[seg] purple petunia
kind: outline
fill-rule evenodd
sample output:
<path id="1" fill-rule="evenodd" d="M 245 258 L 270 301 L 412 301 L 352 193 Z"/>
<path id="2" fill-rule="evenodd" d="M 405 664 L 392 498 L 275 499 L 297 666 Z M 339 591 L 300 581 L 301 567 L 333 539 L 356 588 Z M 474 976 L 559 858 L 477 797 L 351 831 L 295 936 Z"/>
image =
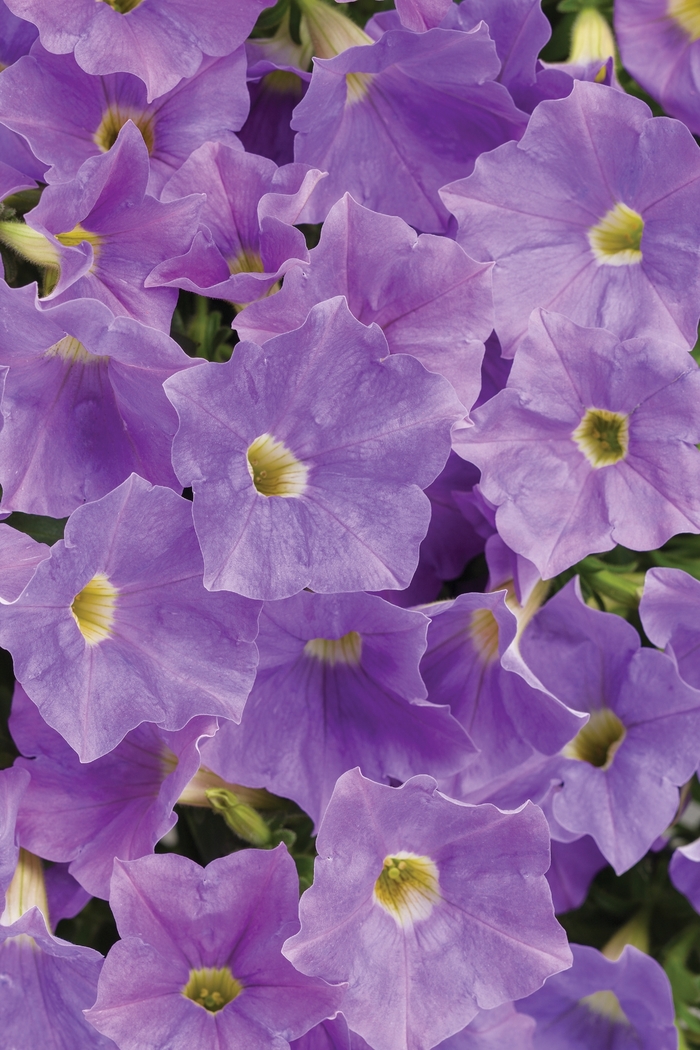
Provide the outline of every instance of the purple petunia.
<path id="1" fill-rule="evenodd" d="M 101 973 L 96 1004 L 86 1014 L 91 1024 L 116 1041 L 121 1050 L 190 1050 L 231 1050 L 243 1046 L 248 1050 L 279 1050 L 323 1019 L 336 1015 L 343 990 L 299 973 L 281 954 L 282 941 L 298 928 L 297 910 L 298 888 L 296 869 L 284 846 L 272 851 L 244 850 L 213 861 L 204 869 L 185 857 L 173 855 L 147 857 L 129 862 L 115 862 L 110 901 L 122 939 L 110 950 Z"/>
<path id="2" fill-rule="evenodd" d="M 233 593 L 212 594 L 203 587 L 201 556 L 191 519 L 191 504 L 170 490 L 152 486 L 134 474 L 106 497 L 77 509 L 66 524 L 65 539 L 55 544 L 16 603 L 0 608 L 0 639 L 13 654 L 16 676 L 46 719 L 88 763 L 110 752 L 127 733 L 143 721 L 154 722 L 167 731 L 179 731 L 194 715 L 209 714 L 239 720 L 255 674 L 258 604 Z"/>
<path id="3" fill-rule="evenodd" d="M 422 492 L 436 477 L 448 457 L 450 428 L 465 414 L 449 383 L 406 355 L 389 355 L 385 338 L 377 326 L 367 328 L 353 317 L 341 297 L 314 306 L 302 328 L 268 341 L 262 348 L 250 343 L 239 343 L 229 363 L 205 365 L 165 381 L 165 390 L 181 417 L 173 448 L 173 464 L 182 483 L 193 487 L 195 525 L 204 556 L 206 586 L 270 600 L 290 596 L 306 587 L 323 592 L 406 587 L 417 564 L 419 544 L 428 529 L 429 502 Z"/>
<path id="4" fill-rule="evenodd" d="M 431 777 L 416 776 L 397 789 L 374 783 L 353 769 L 339 779 L 318 835 L 314 883 L 300 900 L 301 931 L 285 944 L 285 953 L 302 972 L 350 983 L 341 1007 L 350 1027 L 379 1050 L 425 1050 L 465 1027 L 478 1013 L 524 995 L 571 962 L 565 935 L 555 920 L 544 872 L 549 864 L 548 834 L 542 813 L 529 804 L 515 813 L 504 813 L 492 806 L 467 806 L 441 795 Z"/>

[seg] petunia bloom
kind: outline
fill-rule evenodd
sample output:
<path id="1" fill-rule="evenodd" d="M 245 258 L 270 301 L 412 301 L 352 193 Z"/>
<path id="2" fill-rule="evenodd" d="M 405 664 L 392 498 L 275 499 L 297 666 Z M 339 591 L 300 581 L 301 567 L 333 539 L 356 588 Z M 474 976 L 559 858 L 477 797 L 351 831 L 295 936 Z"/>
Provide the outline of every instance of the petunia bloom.
<path id="1" fill-rule="evenodd" d="M 606 85 L 576 82 L 569 97 L 539 104 L 520 143 L 507 143 L 477 159 L 474 174 L 441 189 L 441 197 L 460 223 L 457 240 L 474 259 L 494 262 L 495 328 L 506 356 L 512 357 L 525 336 L 531 311 L 538 307 L 563 313 L 577 324 L 605 328 L 622 339 L 645 335 L 692 347 L 696 339 L 700 308 L 700 201 L 696 190 L 700 174 L 700 152 L 688 129 L 676 121 L 653 117 L 642 101 Z"/>
<path id="2" fill-rule="evenodd" d="M 700 532 L 700 454 L 695 446 L 700 440 L 700 370 L 682 347 L 650 337 L 620 341 L 603 329 L 580 328 L 562 315 L 534 312 L 528 338 L 518 352 L 505 389 L 473 413 L 474 426 L 455 433 L 455 451 L 481 469 L 480 491 L 496 508 L 497 530 L 508 546 L 534 563 L 544 579 L 554 576 L 592 552 L 607 550 L 619 543 L 635 550 L 656 549 L 677 532 Z"/>
<path id="3" fill-rule="evenodd" d="M 419 662 L 425 649 L 428 620 L 422 613 L 398 608 L 375 596 L 364 594 L 327 595 L 302 592 L 285 600 L 264 604 L 257 642 L 262 659 L 240 725 L 224 724 L 203 750 L 203 762 L 227 780 L 237 780 L 295 800 L 318 824 L 340 775 L 359 764 L 366 775 L 378 781 L 405 780 L 417 772 L 428 772 L 437 777 L 457 772 L 471 755 L 473 747 L 447 708 L 425 702 L 427 691 L 419 673 Z"/>
<path id="4" fill-rule="evenodd" d="M 465 1027 L 479 1012 L 530 993 L 550 975 L 571 965 L 565 934 L 555 921 L 544 873 L 549 864 L 548 833 L 542 813 L 530 804 L 513 813 L 504 813 L 492 806 L 467 806 L 441 795 L 431 777 L 416 776 L 397 789 L 374 783 L 353 769 L 339 779 L 318 835 L 314 882 L 300 902 L 301 931 L 285 944 L 285 954 L 303 972 L 350 983 L 341 1007 L 350 1027 L 378 1050 L 425 1050 Z"/>
<path id="5" fill-rule="evenodd" d="M 284 938 L 297 929 L 298 880 L 295 865 L 283 845 L 272 851 L 243 850 L 213 861 L 204 869 L 185 857 L 171 854 L 115 863 L 109 900 L 122 938 L 110 951 L 103 966 L 96 1005 L 86 1013 L 91 1024 L 116 1041 L 121 1050 L 191 1050 L 192 1046 L 202 1050 L 278 1050 L 325 1018 L 336 1015 L 343 990 L 297 972 L 280 952 Z"/>
<path id="6" fill-rule="evenodd" d="M 401 588 L 409 584 L 429 522 L 429 502 L 422 492 L 445 465 L 451 428 L 465 413 L 448 382 L 406 355 L 389 355 L 385 338 L 377 326 L 367 328 L 353 317 L 341 297 L 314 306 L 303 326 L 260 347 L 243 341 L 227 364 L 207 364 L 166 381 L 165 388 L 181 419 L 173 447 L 173 464 L 183 485 L 192 485 L 194 522 L 205 560 L 205 586 L 271 600 L 290 596 L 306 587 L 322 592 Z"/>
<path id="7" fill-rule="evenodd" d="M 0 608 L 0 639 L 13 655 L 17 677 L 46 720 L 78 752 L 83 762 L 92 761 L 111 751 L 128 732 L 148 720 L 171 732 L 181 729 L 194 715 L 209 714 L 238 720 L 255 675 L 258 605 L 236 594 L 211 594 L 203 587 L 201 555 L 192 524 L 190 503 L 168 489 L 152 486 L 134 474 L 106 497 L 77 509 L 66 524 L 65 539 L 55 544 L 16 603 Z"/>

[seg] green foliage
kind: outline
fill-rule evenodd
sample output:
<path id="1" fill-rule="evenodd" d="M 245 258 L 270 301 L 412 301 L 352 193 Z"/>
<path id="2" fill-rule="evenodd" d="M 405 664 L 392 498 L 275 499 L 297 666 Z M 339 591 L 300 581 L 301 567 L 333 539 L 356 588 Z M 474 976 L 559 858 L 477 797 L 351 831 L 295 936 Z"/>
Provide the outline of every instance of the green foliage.
<path id="1" fill-rule="evenodd" d="M 221 300 L 213 300 L 181 290 L 171 324 L 171 336 L 189 356 L 205 358 L 210 361 L 223 362 L 230 359 L 237 337 L 230 327 L 236 312 L 232 304 Z"/>
<path id="2" fill-rule="evenodd" d="M 6 524 L 28 535 L 38 542 L 45 543 L 51 546 L 59 540 L 63 538 L 65 525 L 68 518 L 57 519 L 45 516 L 26 514 L 22 512 L 14 512 L 5 520 Z"/>

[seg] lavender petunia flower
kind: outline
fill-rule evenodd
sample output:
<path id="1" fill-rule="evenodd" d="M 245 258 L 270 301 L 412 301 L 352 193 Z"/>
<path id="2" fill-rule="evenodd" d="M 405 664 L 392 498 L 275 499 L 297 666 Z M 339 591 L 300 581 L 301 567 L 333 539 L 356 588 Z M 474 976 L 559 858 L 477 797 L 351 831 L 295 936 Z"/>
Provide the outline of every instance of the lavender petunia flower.
<path id="1" fill-rule="evenodd" d="M 695 446 L 700 439 L 700 371 L 683 348 L 650 337 L 620 341 L 602 329 L 582 329 L 562 316 L 538 311 L 532 316 L 529 337 L 518 352 L 506 388 L 473 414 L 475 427 L 458 431 L 454 438 L 455 450 L 482 470 L 481 491 L 497 507 L 496 522 L 500 535 L 510 548 L 534 562 L 544 579 L 555 575 L 593 551 L 608 550 L 618 543 L 636 550 L 656 549 L 677 532 L 700 532 L 700 456 Z"/>
<path id="2" fill-rule="evenodd" d="M 0 201 L 19 191 L 36 187 L 36 183 L 35 179 L 18 170 L 13 166 L 0 160 Z M 2 148 L 2 141 L 0 137 L 0 148 Z"/>
<path id="3" fill-rule="evenodd" d="M 14 768 L 0 770 L 0 916 L 5 908 L 5 894 L 13 878 L 19 858 L 19 843 L 16 826 L 18 809 L 31 777 L 26 771 Z"/>
<path id="4" fill-rule="evenodd" d="M 13 14 L 4 2 L 0 0 L 0 71 L 10 66 L 22 56 L 28 53 L 38 34 L 38 30 L 32 23 L 19 18 Z"/>
<path id="5" fill-rule="evenodd" d="M 24 177 L 24 182 L 17 185 L 17 189 L 32 187 L 36 181 L 43 180 L 47 166 L 35 157 L 24 139 L 0 123 L 0 155 L 3 159 L 0 163 L 0 173 L 3 173 L 0 185 L 0 199 L 16 190 L 9 188 L 11 184 L 7 170 L 14 171 L 17 179 L 17 172 Z"/>
<path id="6" fill-rule="evenodd" d="M 569 94 L 574 84 L 570 76 L 544 67 L 537 57 L 551 36 L 551 24 L 542 10 L 541 0 L 463 0 L 458 4 L 450 5 L 441 28 L 472 31 L 482 19 L 487 25 L 501 64 L 501 68 L 496 79 L 506 87 L 520 109 L 530 113 L 543 98 L 558 98 Z"/>
<path id="7" fill-rule="evenodd" d="M 402 607 L 408 607 L 433 601 L 437 598 L 444 582 L 457 578 L 468 562 L 484 551 L 485 541 L 483 523 L 475 514 L 473 519 L 466 519 L 461 508 L 461 498 L 468 498 L 479 475 L 477 469 L 451 452 L 443 471 L 425 491 L 431 503 L 431 517 L 427 533 L 420 547 L 418 566 L 408 587 L 402 591 L 388 590 L 379 592 L 384 599 Z"/>
<path id="8" fill-rule="evenodd" d="M 312 306 L 336 295 L 344 295 L 352 314 L 366 325 L 377 323 L 385 333 L 391 353 L 412 353 L 425 367 L 449 378 L 466 408 L 470 408 L 479 394 L 484 343 L 493 328 L 490 266 L 474 263 L 453 241 L 428 234 L 419 236 L 398 217 L 378 214 L 362 207 L 347 193 L 328 213 L 318 246 L 311 251 L 308 264 L 291 268 L 279 293 L 252 305 L 236 317 L 234 325 L 241 338 L 263 343 L 273 335 L 287 332 L 303 324 Z"/>
<path id="9" fill-rule="evenodd" d="M 243 48 L 218 60 L 205 57 L 197 73 L 149 105 L 144 84 L 127 72 L 95 78 L 79 68 L 72 55 L 52 55 L 37 44 L 28 55 L 0 76 L 0 121 L 27 140 L 36 156 L 52 165 L 45 177 L 48 182 L 61 182 L 74 178 L 84 160 L 108 151 L 116 140 L 121 127 L 131 118 L 141 133 L 150 155 L 149 193 L 157 196 L 164 183 L 192 152 L 205 141 L 216 140 L 236 145 L 235 131 L 243 125 L 250 105 L 246 85 L 246 60 Z"/>
<path id="10" fill-rule="evenodd" d="M 44 312 L 36 310 L 34 285 L 12 290 L 0 281 L 0 364 L 6 367 L 4 392 L 0 406 L 4 422 L 0 435 L 0 482 L 3 492 L 2 508 L 63 518 L 86 501 L 100 499 L 135 471 L 150 481 L 180 490 L 171 462 L 171 441 L 177 428 L 177 415 L 162 391 L 162 383 L 169 375 L 195 364 L 168 336 L 126 317 L 114 318 L 105 306 L 93 300 L 77 300 Z"/>
<path id="11" fill-rule="evenodd" d="M 375 44 L 366 34 L 363 46 L 353 46 L 331 59 L 316 60 L 309 90 L 294 112 L 295 158 L 329 172 L 329 176 L 319 187 L 306 212 L 306 221 L 322 221 L 342 194 L 349 191 L 358 202 L 378 212 L 398 215 L 423 232 L 444 233 L 450 218 L 436 191 L 449 180 L 469 174 L 479 154 L 523 133 L 526 117 L 514 104 L 506 88 L 494 82 L 500 65 L 485 25 L 467 33 L 433 29 L 421 34 L 402 30 L 385 32 Z"/>
<path id="12" fill-rule="evenodd" d="M 512 1003 L 506 1003 L 491 1010 L 481 1010 L 474 1019 L 463 1031 L 441 1043 L 436 1050 L 502 1050 L 506 1047 L 510 1050 L 533 1050 L 533 1035 L 536 1022 L 531 1018 L 517 1012 Z"/>
<path id="13" fill-rule="evenodd" d="M 440 602 L 424 609 L 432 617 L 428 632 L 428 647 L 421 663 L 421 673 L 427 685 L 429 701 L 438 704 L 449 704 L 453 714 L 466 730 L 478 750 L 465 764 L 459 778 L 462 792 L 477 789 L 523 761 L 535 750 L 548 754 L 558 752 L 582 727 L 582 716 L 564 705 L 537 680 L 519 654 L 516 640 L 517 620 L 506 604 L 506 591 L 489 594 L 466 593 L 452 601 Z"/>
<path id="14" fill-rule="evenodd" d="M 669 653 L 675 661 L 682 679 L 696 689 L 700 688 L 700 581 L 680 569 L 666 568 L 655 568 L 647 571 L 640 606 L 640 615 L 645 632 L 653 644 Z"/>
<path id="15" fill-rule="evenodd" d="M 675 850 L 669 866 L 669 876 L 676 889 L 686 896 L 696 911 L 700 911 L 700 838 L 691 843 Z"/>
<path id="16" fill-rule="evenodd" d="M 174 88 L 182 78 L 195 76 L 204 55 L 223 56 L 232 53 L 244 42 L 260 13 L 273 0 L 239 0 L 222 6 L 220 0 L 200 0 L 195 6 L 182 0 L 107 0 L 97 3 L 92 0 L 64 0 L 58 5 L 52 0 L 9 0 L 7 5 L 14 14 L 37 24 L 44 48 L 56 54 L 74 53 L 77 62 L 88 74 L 106 74 L 126 72 L 136 75 L 146 84 L 149 102 Z"/>
<path id="17" fill-rule="evenodd" d="M 562 842 L 553 839 L 551 845 L 552 863 L 546 875 L 551 889 L 554 907 L 557 914 L 580 907 L 587 897 L 591 882 L 595 875 L 606 866 L 606 860 L 590 836 L 586 835 L 571 842 Z"/>
<path id="18" fill-rule="evenodd" d="M 53 864 L 44 868 L 44 879 L 47 898 L 48 910 L 53 928 L 63 919 L 71 919 L 80 913 L 91 898 L 90 894 L 70 875 L 67 864 Z"/>
<path id="19" fill-rule="evenodd" d="M 2 1038 L 6 1047 L 21 1050 L 49 1047 L 56 1050 L 116 1050 L 115 1044 L 94 1030 L 85 1019 L 82 1013 L 94 1003 L 102 958 L 96 950 L 70 943 L 51 934 L 40 911 L 35 906 L 9 924 L 4 916 L 0 924 L 0 985 L 2 989 Z"/>
<path id="20" fill-rule="evenodd" d="M 669 981 L 660 964 L 631 945 L 626 946 L 618 960 L 612 961 L 592 947 L 574 944 L 570 947 L 575 958 L 571 969 L 550 978 L 542 989 L 517 1004 L 518 1010 L 533 1017 L 537 1022 L 533 1044 L 535 1050 L 589 1050 L 593 1047 L 605 1047 L 611 1050 L 677 1050 L 678 1035 L 674 1022 L 674 1006 Z"/>
<path id="21" fill-rule="evenodd" d="M 15 601 L 33 576 L 39 563 L 49 556 L 50 548 L 45 543 L 39 543 L 29 536 L 5 524 L 0 524 L 0 603 L 5 604 Z"/>
<path id="22" fill-rule="evenodd" d="M 24 757 L 16 760 L 16 766 L 31 772 L 31 783 L 22 801 L 18 823 L 23 846 L 49 860 L 69 863 L 68 871 L 92 895 L 107 899 L 114 857 L 127 860 L 149 854 L 177 820 L 173 807 L 200 765 L 199 747 L 203 739 L 216 733 L 216 720 L 199 717 L 191 720 L 180 732 L 168 733 L 147 722 L 132 730 L 110 753 L 88 764 L 81 763 L 73 750 L 46 724 L 19 684 L 15 687 L 10 724 L 11 735 Z"/>
<path id="23" fill-rule="evenodd" d="M 459 221 L 458 243 L 475 259 L 494 260 L 495 327 L 505 354 L 511 358 L 526 333 L 530 311 L 539 306 L 566 314 L 576 323 L 609 329 L 622 339 L 646 335 L 693 347 L 700 314 L 700 204 L 696 188 L 700 175 L 700 151 L 686 127 L 672 120 L 653 118 L 643 102 L 605 85 L 576 82 L 569 98 L 540 103 L 520 143 L 507 143 L 478 160 L 472 176 L 443 188 L 440 196 Z"/>
<path id="24" fill-rule="evenodd" d="M 105 303 L 114 314 L 127 314 L 150 326 L 168 331 L 177 294 L 173 288 L 143 288 L 144 279 L 158 262 L 188 250 L 195 232 L 197 216 L 204 197 L 200 195 L 162 204 L 146 193 L 150 170 L 149 151 L 137 126 L 130 119 L 122 128 L 110 152 L 85 161 L 74 180 L 45 188 L 38 206 L 25 215 L 26 226 L 6 223 L 4 227 L 4 240 L 14 231 L 18 250 L 34 234 L 26 252 L 32 259 L 33 241 L 39 235 L 38 253 L 58 277 L 54 289 L 41 300 L 41 305 L 50 306 L 78 298 L 93 298 Z"/>
<path id="25" fill-rule="evenodd" d="M 267 342 L 263 348 L 241 342 L 227 364 L 207 364 L 164 383 L 182 421 L 173 446 L 173 462 L 180 481 L 193 487 L 195 525 L 205 559 L 205 586 L 267 599 L 289 597 L 306 587 L 323 592 L 404 588 L 410 581 L 429 519 L 429 501 L 420 490 L 432 482 L 446 461 L 449 429 L 464 414 L 449 384 L 406 355 L 389 355 L 386 340 L 378 327 L 367 328 L 353 317 L 341 297 L 315 306 L 302 328 Z"/>
<path id="26" fill-rule="evenodd" d="M 200 228 L 187 254 L 164 261 L 147 278 L 146 287 L 168 286 L 185 288 L 196 293 L 240 303 L 249 302 L 266 294 L 296 260 L 307 261 L 308 253 L 303 235 L 293 224 L 297 222 L 309 196 L 323 173 L 295 163 L 278 169 L 270 160 L 211 141 L 197 149 L 165 186 L 160 200 L 173 201 L 201 191 L 207 195 L 200 216 Z"/>
<path id="27" fill-rule="evenodd" d="M 574 579 L 536 614 L 519 641 L 524 660 L 546 687 L 572 708 L 590 712 L 590 719 L 558 757 L 548 760 L 533 779 L 541 784 L 540 796 L 526 783 L 527 798 L 544 797 L 552 781 L 559 782 L 549 803 L 555 821 L 573 838 L 589 834 L 618 875 L 636 863 L 671 822 L 679 804 L 678 787 L 693 775 L 700 752 L 700 693 L 682 682 L 671 658 L 655 650 L 641 647 L 637 631 L 618 616 L 591 609 L 582 601 Z M 516 803 L 521 797 L 517 783 L 509 799 Z"/>
<path id="28" fill-rule="evenodd" d="M 85 1021 L 82 1012 L 94 1002 L 98 977 L 102 962 L 100 954 L 90 948 L 74 945 L 53 936 L 49 926 L 47 897 L 41 859 L 21 848 L 7 893 L 4 910 L 0 912 L 0 1004 L 3 1044 L 11 1050 L 33 1050 L 41 1046 L 63 1050 L 116 1050 L 112 1041 L 97 1034 Z M 15 776 L 15 782 L 28 776 L 24 771 L 9 770 L 2 773 L 2 778 Z"/>
<path id="29" fill-rule="evenodd" d="M 320 1021 L 336 1014 L 343 990 L 299 974 L 280 952 L 284 938 L 297 929 L 298 882 L 295 866 L 283 845 L 272 851 L 244 850 L 211 862 L 205 869 L 179 855 L 158 855 L 129 862 L 115 861 L 110 900 L 122 939 L 109 952 L 100 977 L 97 1002 L 86 1014 L 91 1024 L 116 1041 L 121 1050 L 183 1050 L 237 1050 L 280 1050 Z"/>
<path id="30" fill-rule="evenodd" d="M 342 1014 L 339 1014 L 335 1019 L 324 1021 L 310 1030 L 301 1037 L 290 1044 L 292 1050 L 371 1050 L 363 1039 L 350 1031 Z"/>
<path id="31" fill-rule="evenodd" d="M 240 725 L 224 724 L 214 738 L 203 747 L 203 761 L 223 778 L 266 788 L 276 794 L 292 798 L 318 823 L 323 815 L 339 775 L 359 764 L 366 775 L 378 781 L 405 780 L 420 771 L 443 777 L 462 768 L 473 749 L 446 706 L 441 708 L 426 703 L 427 692 L 419 673 L 419 661 L 425 649 L 428 619 L 420 613 L 398 608 L 375 596 L 364 594 L 326 595 L 303 592 L 283 601 L 264 604 L 258 640 L 261 657 L 256 679 Z"/>
<path id="32" fill-rule="evenodd" d="M 239 720 L 255 674 L 258 605 L 238 595 L 209 593 L 202 585 L 202 561 L 191 519 L 191 505 L 170 490 L 153 486 L 134 475 L 103 499 L 78 508 L 66 523 L 65 540 L 55 544 L 16 603 L 0 608 L 0 639 L 13 655 L 17 677 L 48 723 L 78 752 L 83 762 L 92 761 L 111 751 L 128 732 L 147 720 L 170 732 L 180 730 L 194 715 L 209 714 Z"/>
<path id="33" fill-rule="evenodd" d="M 695 5 L 678 0 L 618 0 L 615 4 L 615 29 L 622 62 L 627 70 L 651 96 L 658 100 L 670 115 L 684 121 L 693 133 L 700 133 L 700 76 L 698 68 L 700 29 L 700 15 Z"/>
<path id="34" fill-rule="evenodd" d="M 469 807 L 439 794 L 431 777 L 415 777 L 398 789 L 374 783 L 353 769 L 340 778 L 318 835 L 314 883 L 300 900 L 301 931 L 285 944 L 285 953 L 299 970 L 335 981 L 350 982 L 341 1008 L 351 1028 L 369 1041 L 374 1050 L 425 1050 L 462 1029 L 482 1009 L 490 1009 L 537 988 L 545 978 L 571 964 L 565 935 L 554 918 L 544 872 L 549 865 L 548 834 L 542 814 L 531 804 L 514 813 L 503 813 L 491 806 Z"/>

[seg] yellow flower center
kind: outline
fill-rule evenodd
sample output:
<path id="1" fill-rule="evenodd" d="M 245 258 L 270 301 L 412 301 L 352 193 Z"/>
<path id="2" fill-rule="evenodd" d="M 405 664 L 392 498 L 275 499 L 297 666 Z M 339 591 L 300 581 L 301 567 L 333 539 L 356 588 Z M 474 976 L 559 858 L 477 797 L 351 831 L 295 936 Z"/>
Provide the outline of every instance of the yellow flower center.
<path id="1" fill-rule="evenodd" d="M 107 152 L 115 143 L 121 129 L 128 120 L 132 120 L 141 133 L 150 155 L 153 153 L 155 142 L 154 116 L 129 109 L 123 109 L 116 105 L 112 105 L 104 112 L 102 120 L 93 136 L 93 140 L 102 152 Z"/>
<path id="2" fill-rule="evenodd" d="M 242 249 L 236 256 L 228 260 L 228 264 L 229 270 L 232 275 L 244 272 L 255 272 L 264 273 L 264 267 L 260 254 L 252 250 Z"/>
<path id="3" fill-rule="evenodd" d="M 305 492 L 309 467 L 299 461 L 283 443 L 274 439 L 271 434 L 263 434 L 252 442 L 247 451 L 248 468 L 256 490 L 266 497 L 276 496 L 288 498 L 301 496 Z"/>
<path id="4" fill-rule="evenodd" d="M 97 0 L 97 2 L 104 2 L 106 3 L 119 13 L 126 14 L 138 6 L 143 0 Z"/>
<path id="5" fill-rule="evenodd" d="M 599 264 L 612 266 L 635 265 L 642 261 L 641 241 L 644 229 L 644 221 L 641 215 L 620 202 L 607 212 L 599 222 L 588 230 L 588 242 Z"/>
<path id="6" fill-rule="evenodd" d="M 498 622 L 490 609 L 477 609 L 471 615 L 468 630 L 469 636 L 476 651 L 482 662 L 487 664 L 492 662 L 498 657 L 499 631 Z"/>
<path id="7" fill-rule="evenodd" d="M 308 641 L 304 648 L 304 654 L 332 666 L 338 664 L 355 665 L 359 664 L 362 650 L 362 640 L 360 634 L 355 631 L 351 631 L 340 638 L 334 639 L 315 638 Z"/>
<path id="8" fill-rule="evenodd" d="M 56 239 L 63 245 L 68 247 L 77 246 L 86 241 L 92 245 L 95 257 L 97 257 L 98 251 L 102 241 L 100 236 L 83 228 L 81 224 L 77 224 L 71 231 L 62 232 L 55 235 Z"/>
<path id="9" fill-rule="evenodd" d="M 438 871 L 436 865 L 430 858 L 403 851 L 400 851 L 384 859 L 382 871 L 376 881 L 373 893 L 375 901 L 391 915 L 400 926 L 408 926 L 429 916 L 433 907 L 440 899 Z"/>
<path id="10" fill-rule="evenodd" d="M 44 357 L 59 357 L 71 364 L 87 365 L 104 363 L 109 360 L 108 356 L 91 354 L 85 348 L 82 343 L 70 335 L 66 335 L 65 337 L 45 351 Z"/>
<path id="11" fill-rule="evenodd" d="M 118 593 L 105 574 L 96 574 L 75 597 L 71 606 L 71 610 L 78 626 L 88 645 L 95 645 L 103 641 L 112 634 L 112 628 Z"/>
<path id="12" fill-rule="evenodd" d="M 220 1010 L 240 995 L 243 990 L 241 983 L 233 977 L 231 970 L 227 967 L 219 968 L 203 968 L 190 971 L 189 980 L 182 990 L 183 995 L 208 1011 L 214 1013 Z"/>
<path id="13" fill-rule="evenodd" d="M 614 712 L 605 706 L 592 712 L 588 722 L 564 748 L 562 753 L 567 758 L 585 761 L 594 766 L 605 770 L 611 767 L 615 754 L 626 736 L 625 726 Z"/>
<path id="14" fill-rule="evenodd" d="M 669 0 L 667 11 L 668 17 L 675 21 L 691 42 L 700 39 L 700 2 L 696 0 Z"/>
<path id="15" fill-rule="evenodd" d="M 618 998 L 611 990 L 603 990 L 584 997 L 579 1001 L 581 1005 L 584 1005 L 594 1013 L 604 1017 L 614 1022 L 628 1024 L 630 1023 L 622 1008 Z"/>
<path id="16" fill-rule="evenodd" d="M 617 463 L 627 455 L 629 443 L 629 418 L 625 415 L 603 409 L 589 408 L 586 412 L 577 428 L 573 431 L 571 437 L 589 462 L 595 468 L 601 468 Z"/>

